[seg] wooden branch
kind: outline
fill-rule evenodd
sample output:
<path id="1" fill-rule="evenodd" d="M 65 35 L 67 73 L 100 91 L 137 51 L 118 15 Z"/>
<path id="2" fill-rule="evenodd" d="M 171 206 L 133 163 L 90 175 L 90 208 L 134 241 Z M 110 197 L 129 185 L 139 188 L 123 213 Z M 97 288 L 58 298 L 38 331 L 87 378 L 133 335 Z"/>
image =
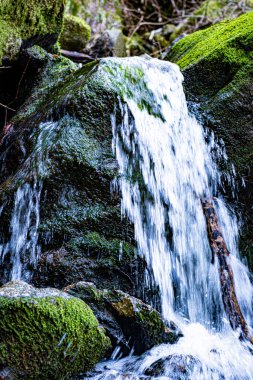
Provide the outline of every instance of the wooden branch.
<path id="1" fill-rule="evenodd" d="M 90 56 L 86 54 L 74 51 L 70 51 L 63 49 L 61 49 L 60 52 L 62 55 L 77 62 L 83 62 L 92 61 L 95 59 Z"/>
<path id="2" fill-rule="evenodd" d="M 210 245 L 212 252 L 212 263 L 216 255 L 219 263 L 219 270 L 222 298 L 225 310 L 230 322 L 230 324 L 233 330 L 239 329 L 241 332 L 240 339 L 245 340 L 249 340 L 253 345 L 253 338 L 250 334 L 249 329 L 241 311 L 236 295 L 233 271 L 229 261 L 229 252 L 221 231 L 218 221 L 217 215 L 212 201 L 208 200 L 202 201 L 202 204 L 204 213 L 206 218 L 208 235 Z"/>

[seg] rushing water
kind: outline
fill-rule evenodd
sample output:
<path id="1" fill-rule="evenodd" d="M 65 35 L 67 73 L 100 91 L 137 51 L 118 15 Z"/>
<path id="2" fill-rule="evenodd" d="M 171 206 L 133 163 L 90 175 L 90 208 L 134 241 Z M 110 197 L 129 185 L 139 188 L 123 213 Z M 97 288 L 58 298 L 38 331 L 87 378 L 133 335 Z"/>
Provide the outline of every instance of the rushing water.
<path id="1" fill-rule="evenodd" d="M 46 162 L 48 157 L 49 150 L 53 143 L 53 138 L 57 130 L 57 123 L 48 122 L 40 124 L 38 128 L 32 133 L 31 138 L 34 142 L 34 148 L 22 167 L 22 171 L 28 176 L 33 178 L 28 182 L 24 181 L 17 173 L 17 179 L 22 183 L 17 189 L 14 196 L 14 206 L 10 226 L 10 237 L 8 241 L 0 244 L 0 265 L 8 256 L 10 259 L 10 269 L 6 275 L 6 280 L 17 280 L 22 279 L 28 281 L 33 271 L 37 264 L 40 252 L 40 248 L 38 244 L 38 230 L 40 218 L 40 200 L 43 181 L 42 180 L 45 175 L 47 170 L 47 166 Z M 5 206 L 3 205 L 0 212 L 2 212 Z"/>
<path id="2" fill-rule="evenodd" d="M 113 360 L 99 364 L 93 377 L 97 379 L 138 379 L 147 377 L 163 379 L 244 379 L 253 379 L 253 358 L 245 343 L 239 341 L 237 332 L 232 331 L 222 303 L 217 259 L 213 265 L 207 234 L 207 229 L 202 207 L 201 200 L 216 197 L 215 205 L 225 240 L 231 253 L 230 261 L 234 272 L 237 296 L 247 322 L 251 325 L 253 292 L 247 268 L 240 262 L 237 247 L 238 230 L 235 216 L 220 194 L 224 177 L 217 167 L 216 159 L 227 161 L 225 152 L 215 141 L 212 135 L 208 135 L 194 117 L 189 114 L 182 85 L 183 78 L 177 66 L 166 62 L 142 57 L 121 60 L 121 71 L 128 67 L 144 74 L 145 88 L 133 87 L 124 93 L 124 102 L 119 101 L 121 121 L 116 117 L 117 112 L 111 117 L 113 132 L 113 147 L 119 166 L 120 177 L 118 181 L 122 196 L 122 214 L 127 216 L 134 224 L 139 254 L 145 258 L 160 289 L 163 317 L 176 321 L 185 335 L 174 345 L 162 345 L 154 348 L 139 358 L 134 356 L 119 360 Z M 161 373 L 155 375 L 147 370 L 159 359 L 165 359 Z M 140 105 L 140 97 L 145 97 L 146 90 L 153 95 L 153 108 Z M 113 75 L 116 83 L 121 74 L 119 70 L 114 70 Z"/>

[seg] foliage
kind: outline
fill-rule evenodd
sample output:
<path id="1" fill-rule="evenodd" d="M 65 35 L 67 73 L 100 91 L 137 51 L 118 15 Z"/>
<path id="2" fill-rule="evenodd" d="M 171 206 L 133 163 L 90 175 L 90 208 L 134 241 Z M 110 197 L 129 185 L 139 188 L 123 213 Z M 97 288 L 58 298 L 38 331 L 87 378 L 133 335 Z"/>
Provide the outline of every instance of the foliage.
<path id="1" fill-rule="evenodd" d="M 33 0 L 20 2 L 20 1 L 5 0 L 1 3 L 0 12 L 0 64 L 4 55 L 9 59 L 13 59 L 17 54 L 22 42 L 29 39 L 33 39 L 33 44 L 37 39 L 37 43 L 44 47 L 51 47 L 56 41 L 62 27 L 63 14 L 65 6 L 65 0 L 47 0 L 39 1 Z"/>

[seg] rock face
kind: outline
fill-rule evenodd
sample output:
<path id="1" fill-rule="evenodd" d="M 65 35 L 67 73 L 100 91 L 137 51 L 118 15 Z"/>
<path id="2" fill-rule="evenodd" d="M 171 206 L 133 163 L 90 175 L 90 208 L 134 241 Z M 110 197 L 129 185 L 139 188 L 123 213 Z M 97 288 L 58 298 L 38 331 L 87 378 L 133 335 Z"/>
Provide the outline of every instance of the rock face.
<path id="1" fill-rule="evenodd" d="M 78 17 L 70 15 L 66 15 L 64 18 L 63 29 L 60 38 L 60 43 L 62 48 L 67 50 L 78 51 L 82 50 L 86 45 L 90 38 L 91 32 L 90 26 L 82 19 Z"/>
<path id="2" fill-rule="evenodd" d="M 241 251 L 247 258 L 253 270 L 253 256 L 252 219 L 250 212 L 253 202 L 253 190 L 252 162 L 253 140 L 252 136 L 253 130 L 253 96 L 253 62 L 253 54 L 252 50 L 253 38 L 252 24 L 253 20 L 253 12 L 250 12 L 234 20 L 222 22 L 202 31 L 197 32 L 184 38 L 174 45 L 166 58 L 177 63 L 183 71 L 185 79 L 185 87 L 189 101 L 193 102 L 203 116 L 205 124 L 215 131 L 216 135 L 224 140 L 229 159 L 234 163 L 237 173 L 238 207 L 244 218 L 244 225 L 241 238 Z"/>
<path id="3" fill-rule="evenodd" d="M 16 281 L 8 283 L 0 289 L 0 327 L 1 331 L 0 342 L 0 366 L 8 367 L 14 378 L 37 379 L 43 378 L 52 379 L 62 379 L 89 369 L 102 358 L 110 346 L 109 338 L 105 337 L 104 330 L 99 327 L 98 323 L 91 310 L 84 302 L 55 289 L 37 289 L 23 282 Z"/>
<path id="4" fill-rule="evenodd" d="M 173 323 L 167 323 L 157 311 L 140 300 L 125 293 L 117 290 L 112 291 L 102 290 L 98 290 L 92 283 L 80 282 L 65 288 L 66 292 L 83 300 L 91 307 L 99 321 L 110 337 L 114 348 L 120 346 L 123 353 L 126 354 L 133 348 L 135 354 L 139 355 L 156 345 L 163 343 L 175 343 L 181 335 L 181 334 Z"/>
<path id="5" fill-rule="evenodd" d="M 0 65 L 3 59 L 11 61 L 16 58 L 21 46 L 24 47 L 28 47 L 36 44 L 46 48 L 50 48 L 56 43 L 62 27 L 63 16 L 65 4 L 65 0 L 55 0 L 51 1 L 43 0 L 39 2 L 35 0 L 14 2 L 11 0 L 6 0 L 1 2 L 0 13 Z"/>
<path id="6" fill-rule="evenodd" d="M 36 229 L 41 252 L 37 270 L 25 246 L 19 252 L 22 268 L 22 275 L 29 279 L 32 272 L 34 283 L 38 286 L 51 286 L 60 288 L 82 280 L 91 281 L 103 289 L 120 289 L 138 297 L 142 291 L 139 285 L 144 283 L 145 262 L 136 255 L 133 227 L 126 219 L 121 217 L 120 196 L 117 191 L 112 191 L 112 184 L 117 174 L 118 167 L 111 147 L 112 137 L 111 114 L 115 112 L 118 96 L 123 97 L 123 80 L 129 80 L 129 87 L 133 82 L 143 86 L 141 73 L 133 67 L 127 68 L 122 67 L 121 60 L 109 59 L 91 63 L 76 71 L 70 61 L 49 55 L 38 79 L 38 85 L 5 132 L 0 149 L 3 161 L 0 177 L 1 187 L 0 202 L 5 205 L 1 216 L 2 220 L 1 242 L 5 245 L 5 254 L 0 270 L 0 277 L 3 282 L 8 280 L 11 272 L 11 222 L 17 196 L 22 193 L 24 203 L 35 192 L 40 198 L 39 222 L 36 226 L 32 220 L 28 230 Z M 152 99 L 147 91 L 146 103 L 152 104 Z M 33 206 L 32 215 L 38 214 Z M 147 292 L 147 300 L 152 295 Z"/>

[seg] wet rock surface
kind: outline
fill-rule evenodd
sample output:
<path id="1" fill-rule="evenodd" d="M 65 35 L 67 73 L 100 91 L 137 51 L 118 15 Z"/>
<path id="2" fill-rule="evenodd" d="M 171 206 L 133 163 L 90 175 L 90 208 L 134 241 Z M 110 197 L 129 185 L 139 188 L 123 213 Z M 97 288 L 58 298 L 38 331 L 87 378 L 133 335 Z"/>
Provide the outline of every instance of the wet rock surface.
<path id="1" fill-rule="evenodd" d="M 1 217 L 3 221 L 1 234 L 6 250 L 0 271 L 0 281 L 7 281 L 10 277 L 11 266 L 8 242 L 11 236 L 11 216 L 15 203 L 15 195 L 22 184 L 27 183 L 32 188 L 37 178 L 41 178 L 40 211 L 40 220 L 37 231 L 41 252 L 37 266 L 30 262 L 28 251 L 25 247 L 21 255 L 21 265 L 33 275 L 33 281 L 36 286 L 51 286 L 60 288 L 82 280 L 93 281 L 100 288 L 112 289 L 117 288 L 139 297 L 143 297 L 148 302 L 158 298 L 157 288 L 143 292 L 146 264 L 136 253 L 133 227 L 126 218 L 122 218 L 120 207 L 120 194 L 111 186 L 117 175 L 118 166 L 111 148 L 112 135 L 111 116 L 115 111 L 118 95 L 121 91 L 122 81 L 125 75 L 135 82 L 141 74 L 132 67 L 127 74 L 119 62 L 109 61 L 93 62 L 78 70 L 76 65 L 67 59 L 45 53 L 36 88 L 31 90 L 31 95 L 21 108 L 3 137 L 0 152 L 5 161 L 1 173 L 1 200 L 4 206 Z M 113 76 L 117 71 L 118 79 L 115 83 Z M 29 52 L 36 56 L 37 52 Z M 148 102 L 152 102 L 151 96 Z"/>
<path id="2" fill-rule="evenodd" d="M 197 359 L 190 355 L 178 355 L 174 354 L 176 355 L 171 355 L 165 358 L 160 359 L 152 364 L 145 372 L 145 375 L 150 376 L 152 378 L 162 376 L 168 377 L 173 380 L 186 380 L 191 378 L 192 373 L 194 373 L 194 367 L 199 371 L 201 368 L 201 362 Z"/>
<path id="3" fill-rule="evenodd" d="M 92 283 L 80 282 L 64 289 L 67 293 L 78 297 L 86 302 L 92 309 L 97 318 L 106 331 L 108 336 L 110 336 L 114 349 L 120 347 L 123 354 L 127 354 L 133 348 L 135 354 L 139 355 L 156 345 L 163 343 L 167 343 L 174 344 L 182 335 L 173 322 L 167 323 L 155 309 L 138 299 L 118 290 L 111 291 L 105 290 L 98 290 Z"/>

